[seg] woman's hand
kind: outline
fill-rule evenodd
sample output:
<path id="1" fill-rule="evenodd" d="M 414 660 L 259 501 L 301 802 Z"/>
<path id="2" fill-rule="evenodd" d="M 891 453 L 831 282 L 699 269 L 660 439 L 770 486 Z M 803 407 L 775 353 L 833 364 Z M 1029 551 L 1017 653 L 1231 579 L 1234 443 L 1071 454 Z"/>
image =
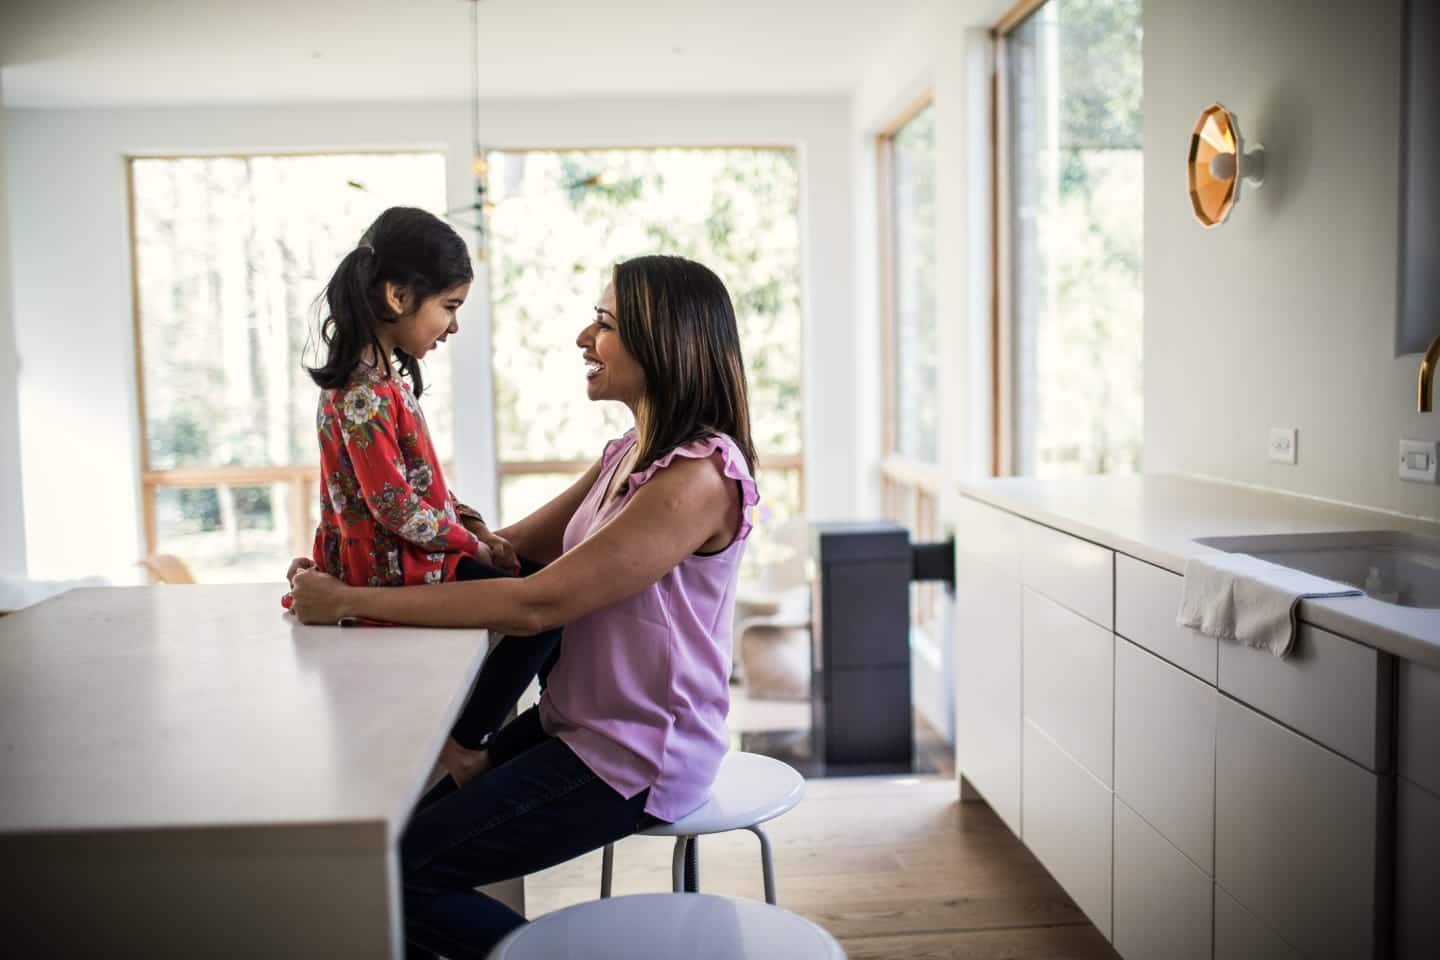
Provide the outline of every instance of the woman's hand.
<path id="1" fill-rule="evenodd" d="M 451 737 L 447 737 L 438 760 L 439 764 L 446 770 L 457 785 L 462 786 L 489 769 L 489 759 L 487 750 L 471 750 L 462 746 Z"/>
<path id="2" fill-rule="evenodd" d="M 335 625 L 345 614 L 344 603 L 347 593 L 352 589 L 336 578 L 317 570 L 312 568 L 298 570 L 291 579 L 291 610 L 302 623 Z"/>

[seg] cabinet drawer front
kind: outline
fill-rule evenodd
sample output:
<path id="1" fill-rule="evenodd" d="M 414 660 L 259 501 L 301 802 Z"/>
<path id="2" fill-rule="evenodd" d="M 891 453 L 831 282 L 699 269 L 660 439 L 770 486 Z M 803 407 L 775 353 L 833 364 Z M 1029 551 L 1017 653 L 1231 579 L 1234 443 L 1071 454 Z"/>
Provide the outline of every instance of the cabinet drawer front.
<path id="1" fill-rule="evenodd" d="M 1109 630 L 1113 629 L 1114 554 L 1110 550 L 1026 520 L 1021 532 L 1022 576 L 1026 585 Z"/>
<path id="2" fill-rule="evenodd" d="M 1214 957 L 1218 960 L 1301 960 L 1300 954 L 1287 944 L 1217 885 L 1214 891 Z"/>
<path id="3" fill-rule="evenodd" d="M 1217 734 L 1215 880 L 1266 925 L 1307 956 L 1357 958 L 1373 955 L 1378 931 L 1377 903 L 1383 858 L 1379 848 L 1382 778 L 1332 753 L 1238 703 L 1222 697 Z"/>
<path id="4" fill-rule="evenodd" d="M 1265 651 L 1230 642 L 1219 644 L 1219 686 L 1222 691 L 1373 771 L 1387 772 L 1393 675 L 1386 657 L 1374 649 L 1306 624 L 1301 625 L 1291 654 L 1282 660 Z"/>
<path id="5" fill-rule="evenodd" d="M 1024 714 L 1108 787 L 1113 781 L 1113 727 L 1114 639 L 1113 634 L 1028 588 L 1023 591 L 1023 653 Z"/>
<path id="6" fill-rule="evenodd" d="M 993 569 L 976 567 L 956 580 L 956 767 L 982 794 L 991 807 L 1016 834 L 1020 833 L 1021 681 L 1022 648 L 1021 635 L 1021 587 L 1017 577 L 1002 574 Z"/>
<path id="7" fill-rule="evenodd" d="M 1416 665 L 1407 660 L 1398 664 L 1398 774 L 1440 796 L 1440 671 Z"/>
<path id="8" fill-rule="evenodd" d="M 1112 943 L 1125 960 L 1211 960 L 1213 880 L 1117 797 L 1114 804 L 1114 928 Z"/>
<path id="9" fill-rule="evenodd" d="M 1213 685 L 1217 678 L 1217 641 L 1195 630 L 1178 625 L 1176 621 L 1183 595 L 1184 577 L 1118 553 L 1115 560 L 1115 603 L 1116 633 Z"/>
<path id="10" fill-rule="evenodd" d="M 1215 689 L 1123 639 L 1116 640 L 1115 685 L 1115 785 L 1116 794 L 1207 873 L 1213 875 L 1215 741 L 1219 696 Z"/>
<path id="11" fill-rule="evenodd" d="M 1024 730 L 1023 840 L 1103 935 L 1110 936 L 1112 915 L 1112 793 L 1055 745 L 1043 732 L 1027 721 Z"/>
<path id="12" fill-rule="evenodd" d="M 1396 905 L 1395 956 L 1400 960 L 1432 960 L 1440 955 L 1440 912 L 1436 908 L 1436 895 L 1440 888 L 1440 798 L 1400 778 L 1397 784 Z"/>
<path id="13" fill-rule="evenodd" d="M 1013 515 L 962 496 L 957 501 L 954 508 L 958 567 L 968 562 L 989 568 L 1018 580 L 1020 576 L 1020 549 L 1021 527 L 1026 522 Z"/>

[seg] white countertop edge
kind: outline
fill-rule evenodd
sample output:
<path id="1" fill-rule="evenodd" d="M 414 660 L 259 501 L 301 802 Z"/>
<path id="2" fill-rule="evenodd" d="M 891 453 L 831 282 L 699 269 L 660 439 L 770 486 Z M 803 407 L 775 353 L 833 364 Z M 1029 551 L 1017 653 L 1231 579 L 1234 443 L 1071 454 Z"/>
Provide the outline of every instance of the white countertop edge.
<path id="1" fill-rule="evenodd" d="M 1440 670 L 1440 633 L 1431 635 L 1420 621 L 1440 616 L 1437 611 L 1395 606 L 1363 596 L 1304 600 L 1299 611 L 1301 620 L 1384 652 Z M 1168 541 L 1164 543 L 1144 542 L 1038 506 L 1021 492 L 1008 492 L 993 485 L 994 480 L 958 484 L 958 491 L 962 496 L 1097 544 L 1183 577 L 1187 558 L 1217 551 L 1193 540 Z M 1285 492 L 1231 484 L 1209 478 L 1168 476 L 1164 479 L 1217 487 L 1231 487 L 1246 494 L 1299 500 L 1376 517 L 1375 527 L 1412 530 L 1437 526 L 1424 519 L 1289 494 Z"/>

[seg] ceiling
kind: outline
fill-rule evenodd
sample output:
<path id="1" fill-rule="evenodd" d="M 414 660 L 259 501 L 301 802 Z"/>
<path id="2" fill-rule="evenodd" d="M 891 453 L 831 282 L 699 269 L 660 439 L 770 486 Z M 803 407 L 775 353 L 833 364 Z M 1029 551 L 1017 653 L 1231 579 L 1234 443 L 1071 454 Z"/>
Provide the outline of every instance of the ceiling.
<path id="1" fill-rule="evenodd" d="M 0 0 L 0 88 L 5 106 L 58 106 L 453 99 L 468 98 L 471 0 Z M 867 61 L 926 0 L 479 0 L 482 96 L 503 98 L 646 95 L 840 94 L 851 90 Z"/>

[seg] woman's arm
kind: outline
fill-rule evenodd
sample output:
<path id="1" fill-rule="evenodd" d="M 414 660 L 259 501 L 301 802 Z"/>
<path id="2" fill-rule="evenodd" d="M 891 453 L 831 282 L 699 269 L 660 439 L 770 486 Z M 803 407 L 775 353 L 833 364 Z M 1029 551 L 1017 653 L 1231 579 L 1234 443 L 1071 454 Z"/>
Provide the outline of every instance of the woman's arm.
<path id="1" fill-rule="evenodd" d="M 563 551 L 563 534 L 569 522 L 600 474 L 601 462 L 597 461 L 586 472 L 561 494 L 523 519 L 500 530 L 494 531 L 495 535 L 509 542 L 518 554 L 538 563 L 547 564 L 557 559 Z"/>
<path id="2" fill-rule="evenodd" d="M 713 538 L 733 535 L 739 525 L 741 505 L 735 485 L 724 478 L 716 460 L 678 460 L 642 487 L 613 521 L 539 573 L 527 578 L 472 581 L 399 588 L 352 588 L 314 570 L 297 573 L 294 583 L 294 611 L 305 623 L 336 623 L 341 617 L 354 616 L 424 626 L 481 627 L 514 636 L 525 636 L 568 623 L 633 595 L 656 581 Z"/>

